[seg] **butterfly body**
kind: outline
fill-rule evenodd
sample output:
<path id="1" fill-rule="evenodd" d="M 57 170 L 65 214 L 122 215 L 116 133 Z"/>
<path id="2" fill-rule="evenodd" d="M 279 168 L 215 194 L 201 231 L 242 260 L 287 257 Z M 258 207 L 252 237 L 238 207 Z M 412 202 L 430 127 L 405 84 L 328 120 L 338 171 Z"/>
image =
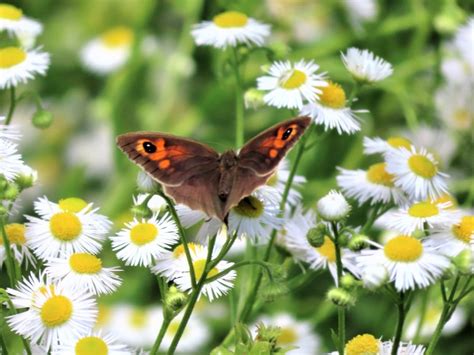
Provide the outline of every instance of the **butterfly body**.
<path id="1" fill-rule="evenodd" d="M 174 199 L 176 203 L 182 203 L 193 209 L 201 210 L 211 217 L 216 217 L 224 221 L 230 209 L 239 203 L 241 199 L 249 195 L 258 187 L 265 184 L 287 152 L 303 134 L 310 123 L 310 117 L 299 117 L 271 127 L 246 143 L 238 153 L 232 150 L 220 154 L 204 144 L 191 140 L 163 133 L 141 132 L 134 132 L 121 135 L 117 138 L 117 144 L 128 156 L 134 162 L 141 167 L 156 180 L 162 184 L 165 193 Z"/>

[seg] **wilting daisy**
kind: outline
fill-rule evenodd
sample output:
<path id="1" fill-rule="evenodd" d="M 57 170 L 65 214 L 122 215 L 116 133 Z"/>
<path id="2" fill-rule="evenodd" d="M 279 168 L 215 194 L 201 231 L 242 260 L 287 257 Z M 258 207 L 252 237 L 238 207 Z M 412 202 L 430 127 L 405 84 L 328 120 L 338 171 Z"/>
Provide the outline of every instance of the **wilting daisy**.
<path id="1" fill-rule="evenodd" d="M 45 271 L 53 280 L 62 280 L 65 285 L 75 286 L 87 289 L 90 293 L 98 295 L 110 293 L 114 292 L 121 285 L 121 278 L 115 273 L 121 270 L 117 267 L 110 267 L 106 268 L 102 266 L 102 260 L 96 256 L 86 253 L 75 253 L 63 258 L 51 258 L 47 260 Z"/>
<path id="2" fill-rule="evenodd" d="M 260 46 L 264 44 L 265 40 L 270 34 L 270 26 L 262 23 L 240 12 L 234 11 L 228 11 L 219 14 L 213 17 L 212 21 L 204 21 L 194 26 L 191 33 L 197 45 L 210 45 L 216 48 L 236 47 L 238 44 L 242 44 Z"/>
<path id="3" fill-rule="evenodd" d="M 206 282 L 203 287 L 202 292 L 211 302 L 215 299 L 225 295 L 233 287 L 233 283 L 236 276 L 236 271 L 233 270 L 213 281 Z M 204 272 L 206 263 L 207 254 L 208 252 L 206 247 L 196 244 L 194 248 L 191 250 L 191 255 L 192 263 L 196 280 L 200 280 Z M 186 258 L 181 258 L 178 260 L 180 273 L 176 277 L 175 282 L 178 288 L 183 292 L 190 291 L 192 287 L 189 266 Z M 213 267 L 208 274 L 206 280 L 213 277 L 232 266 L 233 263 L 222 260 Z"/>
<path id="4" fill-rule="evenodd" d="M 111 334 L 100 331 L 96 332 L 90 332 L 86 335 L 68 342 L 63 342 L 53 351 L 52 355 L 68 355 L 72 354 L 89 355 L 107 354 L 110 355 L 127 355 L 134 353 L 127 345 L 121 344 L 117 337 Z"/>
<path id="5" fill-rule="evenodd" d="M 280 333 L 276 341 L 276 346 L 286 348 L 296 348 L 285 352 L 288 354 L 319 354 L 321 342 L 317 334 L 313 331 L 311 322 L 301 320 L 297 320 L 291 315 L 287 313 L 280 313 L 270 316 L 264 316 L 260 317 L 252 328 L 255 337 L 257 333 L 257 327 L 260 322 L 262 322 L 267 326 L 273 326 L 279 328 Z"/>
<path id="6" fill-rule="evenodd" d="M 38 22 L 23 15 L 22 10 L 12 5 L 2 3 L 4 4 L 0 4 L 0 31 L 7 31 L 11 34 L 13 34 L 20 37 L 26 34 L 30 36 L 35 37 L 42 32 L 42 25 Z"/>
<path id="7" fill-rule="evenodd" d="M 388 137 L 387 141 L 377 137 L 372 138 L 368 137 L 364 137 L 363 142 L 364 150 L 364 154 L 378 154 L 376 153 L 384 154 L 394 149 L 402 148 L 410 149 L 412 145 L 411 141 L 403 137 L 398 136 Z"/>
<path id="8" fill-rule="evenodd" d="M 444 254 L 453 257 L 465 250 L 469 250 L 474 254 L 474 215 L 468 215 L 457 219 L 453 219 L 451 223 L 440 228 L 435 228 L 430 235 L 430 239 L 433 244 L 438 247 L 439 251 Z"/>
<path id="9" fill-rule="evenodd" d="M 258 243 L 267 240 L 271 229 L 278 228 L 282 225 L 283 221 L 282 219 L 278 217 L 279 209 L 274 203 L 271 203 L 271 199 L 266 199 L 261 194 L 254 192 L 253 194 L 242 199 L 237 206 L 233 207 L 229 214 L 229 235 L 235 232 L 241 237 L 249 238 L 253 241 Z"/>
<path id="10" fill-rule="evenodd" d="M 97 314 L 97 307 L 94 298 L 84 289 L 70 287 L 60 283 L 54 283 L 46 286 L 36 293 L 31 305 L 26 311 L 7 317 L 7 322 L 14 332 L 30 340 L 35 343 L 41 340 L 41 343 L 45 345 L 47 349 L 57 346 L 59 342 L 68 342 L 87 334 L 93 326 L 95 322 Z M 6 290 L 12 297 L 13 304 L 18 303 L 18 298 L 21 300 L 32 296 L 30 293 L 19 295 L 15 294 L 10 288 Z"/>
<path id="11" fill-rule="evenodd" d="M 335 190 L 331 190 L 330 192 L 317 201 L 317 208 L 318 214 L 321 218 L 327 221 L 338 221 L 348 216 L 351 210 L 351 207 L 348 203 L 343 195 L 339 192 Z"/>
<path id="12" fill-rule="evenodd" d="M 17 144 L 5 139 L 0 139 L 0 176 L 2 175 L 8 181 L 13 181 L 15 177 L 19 174 L 22 169 L 24 164 L 21 158 L 21 155 L 17 153 Z"/>
<path id="13" fill-rule="evenodd" d="M 273 63 L 268 70 L 268 75 L 257 78 L 257 89 L 269 92 L 263 97 L 266 104 L 280 108 L 293 108 L 302 109 L 305 100 L 309 102 L 314 102 L 322 92 L 321 88 L 327 85 L 323 74 L 317 74 L 316 72 L 320 67 L 312 61 L 301 60 L 295 64 L 288 61 L 283 62 L 281 61 Z"/>
<path id="14" fill-rule="evenodd" d="M 345 195 L 358 201 L 360 205 L 368 201 L 373 205 L 380 202 L 387 204 L 393 202 L 398 205 L 406 201 L 404 193 L 398 188 L 394 186 L 394 176 L 386 171 L 386 163 L 377 163 L 370 166 L 367 171 L 361 170 L 350 170 L 339 168 L 340 173 L 336 178 L 339 186 Z"/>
<path id="15" fill-rule="evenodd" d="M 301 115 L 306 115 L 312 117 L 316 125 L 322 125 L 326 131 L 330 129 L 336 129 L 338 134 L 346 133 L 351 134 L 360 130 L 360 124 L 355 113 L 350 107 L 346 107 L 346 95 L 343 89 L 339 84 L 329 81 L 327 86 L 320 88 L 321 93 L 315 102 L 311 102 L 303 107 L 301 111 Z M 364 111 L 356 111 L 359 112 L 366 112 Z"/>
<path id="16" fill-rule="evenodd" d="M 29 80 L 33 79 L 36 75 L 44 75 L 49 66 L 50 61 L 49 54 L 37 49 L 27 50 L 17 47 L 6 47 L 0 49 L 0 89 L 4 89 L 16 86 L 21 83 L 25 83 Z"/>
<path id="17" fill-rule="evenodd" d="M 346 53 L 342 53 L 341 56 L 343 62 L 346 68 L 357 81 L 368 83 L 372 83 L 383 80 L 392 74 L 393 70 L 392 65 L 388 62 L 381 58 L 376 56 L 371 52 L 365 49 L 363 50 L 353 47 L 348 49 Z"/>
<path id="18" fill-rule="evenodd" d="M 93 39 L 86 44 L 81 51 L 81 60 L 84 66 L 89 70 L 100 75 L 108 74 L 117 70 L 125 64 L 130 55 L 134 39 L 134 34 L 130 28 L 123 26 L 118 26 L 108 30 L 98 37 Z"/>
<path id="19" fill-rule="evenodd" d="M 387 269 L 390 282 L 394 282 L 395 288 L 399 291 L 404 291 L 418 287 L 423 288 L 433 284 L 443 273 L 449 266 L 450 262 L 448 258 L 440 254 L 436 249 L 425 242 L 409 236 L 403 235 L 398 235 L 382 245 L 374 242 L 370 242 L 377 249 L 367 250 L 362 250 L 357 258 L 357 266 L 362 270 L 376 266 L 382 265 Z"/>
<path id="20" fill-rule="evenodd" d="M 389 151 L 386 155 L 386 171 L 395 176 L 394 181 L 395 185 L 403 190 L 413 200 L 421 200 L 429 198 L 435 199 L 441 195 L 447 192 L 446 179 L 448 175 L 438 170 L 438 162 L 434 159 L 433 155 L 427 152 L 424 148 L 418 149 L 412 146 L 410 149 L 402 148 Z"/>
<path id="21" fill-rule="evenodd" d="M 180 244 L 175 247 L 173 251 L 167 251 L 162 254 L 158 259 L 157 257 L 155 264 L 151 269 L 152 272 L 165 278 L 169 281 L 173 280 L 180 272 L 180 264 L 179 260 L 186 259 L 184 244 Z M 191 242 L 187 244 L 189 249 L 195 251 L 197 244 Z"/>
<path id="22" fill-rule="evenodd" d="M 333 241 L 329 236 L 325 236 L 323 244 L 319 247 L 312 247 L 308 241 L 307 236 L 310 229 L 316 226 L 316 215 L 310 211 L 303 215 L 301 211 L 297 211 L 293 217 L 285 223 L 285 228 L 284 243 L 286 247 L 296 260 L 309 264 L 310 268 L 315 270 L 324 269 L 329 269 L 330 272 L 337 285 L 336 249 Z M 343 267 L 355 275 L 359 275 L 359 271 L 354 261 L 354 253 L 347 249 L 341 249 L 341 256 Z"/>
<path id="23" fill-rule="evenodd" d="M 51 202 L 45 196 L 34 203 L 35 210 L 42 218 L 26 216 L 29 222 L 26 225 L 26 236 L 28 240 L 27 246 L 31 248 L 36 256 L 42 260 L 46 260 L 51 257 L 57 257 L 63 255 L 68 255 L 75 252 L 82 252 L 96 254 L 101 250 L 103 241 L 111 226 L 111 222 L 104 216 L 97 213 L 98 208 L 92 208 L 92 204 L 87 204 L 84 200 L 77 198 L 70 198 L 62 200 L 58 204 Z"/>
<path id="24" fill-rule="evenodd" d="M 151 218 L 139 220 L 135 218 L 132 222 L 126 223 L 125 227 L 114 236 L 110 238 L 112 242 L 112 249 L 116 252 L 119 259 L 125 261 L 126 265 L 137 266 L 151 266 L 154 260 L 157 259 L 179 240 L 179 236 L 176 225 L 168 213 L 159 218 L 155 213 Z"/>
<path id="25" fill-rule="evenodd" d="M 402 207 L 395 211 L 390 211 L 380 217 L 380 222 L 385 228 L 398 231 L 405 234 L 411 234 L 417 230 L 423 230 L 425 227 L 425 223 L 428 228 L 438 227 L 451 224 L 458 218 L 458 211 L 450 209 L 451 205 L 451 202 L 438 203 L 431 201 L 422 201 L 418 202 L 415 202 L 408 206 Z"/>
<path id="26" fill-rule="evenodd" d="M 35 268 L 36 260 L 31 252 L 27 246 L 27 241 L 25 233 L 25 225 L 16 223 L 13 223 L 5 225 L 5 231 L 8 239 L 10 243 L 10 247 L 13 253 L 13 255 L 20 265 L 24 261 L 27 268 L 29 264 Z M 0 267 L 1 267 L 6 258 L 6 252 L 5 247 L 3 244 L 3 238 L 0 237 Z"/>

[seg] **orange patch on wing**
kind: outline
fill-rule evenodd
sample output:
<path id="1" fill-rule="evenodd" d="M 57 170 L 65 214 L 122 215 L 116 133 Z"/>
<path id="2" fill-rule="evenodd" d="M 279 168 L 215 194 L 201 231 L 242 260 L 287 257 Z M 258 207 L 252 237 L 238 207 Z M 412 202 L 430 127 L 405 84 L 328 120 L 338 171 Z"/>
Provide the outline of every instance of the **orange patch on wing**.
<path id="1" fill-rule="evenodd" d="M 278 155 L 278 151 L 275 149 L 271 149 L 269 152 L 270 159 L 271 158 L 276 158 Z"/>
<path id="2" fill-rule="evenodd" d="M 158 165 L 159 167 L 159 169 L 163 170 L 168 169 L 171 163 L 169 159 L 165 159 L 165 160 L 160 161 Z"/>
<path id="3" fill-rule="evenodd" d="M 154 153 L 152 153 L 149 157 L 150 159 L 154 161 L 161 160 L 167 157 L 168 155 L 168 154 L 165 149 L 165 151 L 158 151 Z"/>

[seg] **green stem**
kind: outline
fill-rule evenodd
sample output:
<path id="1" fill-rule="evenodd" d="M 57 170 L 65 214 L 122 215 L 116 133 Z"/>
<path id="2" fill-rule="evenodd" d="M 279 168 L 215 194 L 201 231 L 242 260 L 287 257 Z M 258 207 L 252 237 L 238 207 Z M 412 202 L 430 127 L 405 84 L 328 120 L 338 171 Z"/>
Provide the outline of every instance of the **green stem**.
<path id="1" fill-rule="evenodd" d="M 353 102 L 360 88 L 360 83 L 356 81 L 354 81 L 349 97 L 347 101 L 347 107 L 352 107 Z"/>
<path id="2" fill-rule="evenodd" d="M 402 291 L 399 295 L 399 299 L 397 303 L 398 312 L 398 316 L 395 334 L 391 355 L 397 355 L 402 333 L 406 315 L 405 300 L 405 295 Z"/>
<path id="3" fill-rule="evenodd" d="M 6 345 L 3 333 L 1 334 L 0 335 L 0 341 L 1 353 L 3 354 L 7 354 L 9 353 L 7 348 Z"/>
<path id="4" fill-rule="evenodd" d="M 341 254 L 339 237 L 339 233 L 338 229 L 337 222 L 332 222 L 331 224 L 333 233 L 335 249 L 336 257 L 337 279 L 337 286 L 340 287 L 343 270 L 342 258 Z M 345 306 L 338 306 L 338 349 L 339 355 L 344 355 L 345 337 Z"/>
<path id="5" fill-rule="evenodd" d="M 172 317 L 166 316 L 164 318 L 158 334 L 152 348 L 150 352 L 150 355 L 155 355 L 157 354 L 162 341 L 170 324 L 172 320 Z"/>
<path id="6" fill-rule="evenodd" d="M 425 320 L 428 307 L 429 293 L 430 289 L 428 288 L 424 293 L 421 302 L 421 307 L 419 319 L 414 337 L 413 339 L 414 343 L 417 343 L 419 339 L 424 323 Z"/>
<path id="7" fill-rule="evenodd" d="M 449 309 L 448 311 L 449 305 L 445 304 L 442 311 L 441 315 L 435 330 L 432 336 L 427 349 L 425 353 L 425 355 L 431 355 L 433 352 L 441 335 L 442 330 L 444 327 Z"/>
<path id="8" fill-rule="evenodd" d="M 15 111 L 16 104 L 15 93 L 15 87 L 12 86 L 10 89 L 10 105 L 5 122 L 5 125 L 9 125 L 12 119 L 14 111 Z"/>
<path id="9" fill-rule="evenodd" d="M 242 82 L 240 73 L 239 69 L 238 50 L 235 46 L 232 50 L 233 60 L 233 67 L 235 79 L 235 95 L 236 105 L 235 109 L 236 119 L 235 127 L 236 131 L 235 142 L 236 148 L 240 148 L 244 142 L 244 107 L 242 89 Z"/>
<path id="10" fill-rule="evenodd" d="M 13 256 L 10 243 L 5 228 L 6 220 L 3 216 L 0 220 L 0 226 L 2 237 L 2 239 L 5 250 L 7 262 L 7 271 L 11 287 L 14 288 L 16 284 L 17 279 L 16 278 L 16 269 L 14 256 Z"/>
<path id="11" fill-rule="evenodd" d="M 212 277 L 207 279 L 206 283 L 212 282 L 216 280 L 230 272 L 230 271 L 238 269 L 240 267 L 250 265 L 257 265 L 267 272 L 267 274 L 270 280 L 273 280 L 272 274 L 270 269 L 266 263 L 258 260 L 247 260 L 249 261 L 244 261 L 233 264 L 232 266 L 226 269 Z"/>

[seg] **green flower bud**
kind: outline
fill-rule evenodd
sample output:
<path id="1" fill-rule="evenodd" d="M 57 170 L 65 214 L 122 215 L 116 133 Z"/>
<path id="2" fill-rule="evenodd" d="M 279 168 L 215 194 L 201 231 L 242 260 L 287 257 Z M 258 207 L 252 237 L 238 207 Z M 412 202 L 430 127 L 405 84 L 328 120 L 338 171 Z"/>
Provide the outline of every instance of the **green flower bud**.
<path id="1" fill-rule="evenodd" d="M 38 109 L 35 113 L 32 118 L 32 122 L 35 127 L 41 129 L 45 129 L 49 127 L 52 123 L 53 119 L 53 117 L 52 113 L 43 109 Z"/>
<path id="2" fill-rule="evenodd" d="M 187 295 L 181 292 L 175 287 L 173 287 L 175 286 L 171 287 L 166 295 L 165 301 L 165 305 L 172 313 L 178 312 L 184 308 L 184 307 L 187 303 L 187 299 L 188 299 Z"/>
<path id="3" fill-rule="evenodd" d="M 353 251 L 357 251 L 364 248 L 367 244 L 367 242 L 369 239 L 370 238 L 366 236 L 361 234 L 358 234 L 354 236 L 348 241 L 348 248 Z"/>
<path id="4" fill-rule="evenodd" d="M 325 240 L 325 237 L 328 233 L 327 228 L 323 223 L 319 224 L 315 227 L 311 228 L 307 233 L 306 237 L 310 245 L 317 248 L 322 246 L 323 245 Z"/>
<path id="5" fill-rule="evenodd" d="M 7 185 L 2 194 L 3 199 L 7 200 L 11 200 L 11 201 L 15 200 L 18 196 L 20 192 L 19 188 L 18 187 L 15 183 L 11 183 Z"/>
<path id="6" fill-rule="evenodd" d="M 147 218 L 151 216 L 152 214 L 151 210 L 146 206 L 142 205 L 136 205 L 131 208 L 131 210 L 132 214 L 138 218 Z"/>
<path id="7" fill-rule="evenodd" d="M 0 206 L 0 217 L 4 217 L 8 215 L 8 211 L 7 208 L 1 205 Z"/>
<path id="8" fill-rule="evenodd" d="M 18 186 L 21 192 L 23 190 L 31 187 L 36 183 L 38 175 L 36 171 L 27 166 L 25 166 L 22 172 L 15 178 L 15 182 Z"/>
<path id="9" fill-rule="evenodd" d="M 455 265 L 461 274 L 468 274 L 466 275 L 472 274 L 474 270 L 473 257 L 472 253 L 469 249 L 465 249 L 452 259 L 453 264 Z"/>
<path id="10" fill-rule="evenodd" d="M 264 102 L 263 99 L 264 93 L 261 91 L 254 88 L 250 88 L 252 89 L 247 90 L 244 95 L 244 100 L 245 106 L 248 110 L 249 108 L 253 109 L 256 109 L 263 106 Z"/>
<path id="11" fill-rule="evenodd" d="M 349 292 L 346 290 L 342 288 L 333 288 L 329 290 L 327 294 L 327 298 L 336 305 L 345 307 L 348 306 L 354 305 L 355 301 L 355 297 Z"/>
<path id="12" fill-rule="evenodd" d="M 344 289 L 349 290 L 358 286 L 361 285 L 361 282 L 355 279 L 352 275 L 348 274 L 344 275 L 343 275 L 340 281 L 341 281 L 341 285 Z"/>

